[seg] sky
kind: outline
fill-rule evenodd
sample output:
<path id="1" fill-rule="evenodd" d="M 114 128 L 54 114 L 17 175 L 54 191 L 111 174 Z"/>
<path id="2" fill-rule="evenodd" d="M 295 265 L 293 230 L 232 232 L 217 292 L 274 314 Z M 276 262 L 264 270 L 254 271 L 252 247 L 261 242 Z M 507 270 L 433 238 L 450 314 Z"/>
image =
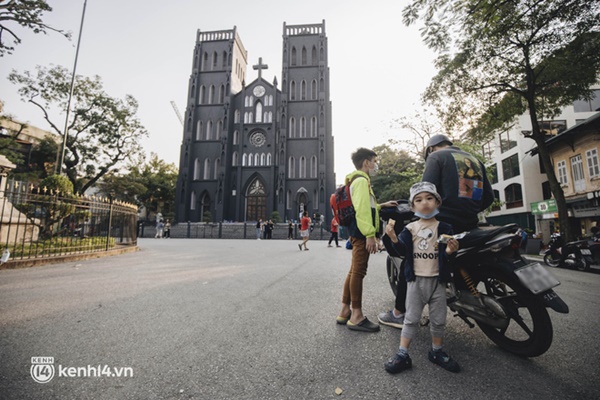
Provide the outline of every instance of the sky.
<path id="1" fill-rule="evenodd" d="M 171 105 L 172 100 L 184 114 L 197 31 L 231 30 L 235 25 L 248 54 L 247 83 L 254 81 L 258 75 L 252 68 L 260 56 L 269 67 L 262 76 L 271 82 L 275 76 L 281 82 L 281 68 L 283 24 L 292 25 L 321 23 L 325 19 L 328 41 L 333 134 L 335 145 L 335 170 L 338 181 L 354 169 L 349 156 L 358 147 L 373 147 L 387 143 L 389 139 L 409 139 L 409 134 L 392 125 L 395 119 L 412 115 L 421 108 L 420 96 L 436 72 L 433 63 L 434 55 L 422 42 L 418 26 L 405 27 L 402 21 L 402 10 L 410 0 L 377 0 L 370 2 L 355 0 L 244 0 L 215 1 L 193 0 L 87 0 L 77 68 L 77 75 L 100 77 L 108 94 L 119 99 L 130 93 L 139 103 L 138 117 L 149 133 L 149 138 L 141 142 L 147 154 L 154 153 L 167 162 L 179 166 L 179 157 L 183 128 Z M 11 71 L 35 71 L 36 66 L 62 65 L 72 70 L 74 62 L 84 0 L 47 0 L 53 11 L 43 15 L 43 21 L 52 27 L 71 32 L 73 37 L 70 41 L 57 33 L 35 34 L 23 28 L 15 28 L 22 40 L 13 53 L 0 58 L 0 100 L 4 102 L 4 112 L 17 120 L 50 130 L 36 107 L 21 100 L 16 87 L 6 78 Z M 64 125 L 64 112 L 57 114 L 58 126 Z"/>

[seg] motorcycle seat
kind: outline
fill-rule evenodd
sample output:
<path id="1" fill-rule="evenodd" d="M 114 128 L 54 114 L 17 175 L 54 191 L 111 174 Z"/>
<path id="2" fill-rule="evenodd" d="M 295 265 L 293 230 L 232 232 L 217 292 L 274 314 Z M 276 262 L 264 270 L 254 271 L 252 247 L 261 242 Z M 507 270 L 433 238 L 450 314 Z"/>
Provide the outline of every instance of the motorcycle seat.
<path id="1" fill-rule="evenodd" d="M 461 249 L 469 248 L 483 245 L 490 240 L 499 235 L 505 233 L 516 233 L 520 227 L 516 224 L 512 223 L 500 227 L 496 226 L 484 227 L 480 227 L 469 231 L 469 233 L 463 238 L 458 240 Z"/>

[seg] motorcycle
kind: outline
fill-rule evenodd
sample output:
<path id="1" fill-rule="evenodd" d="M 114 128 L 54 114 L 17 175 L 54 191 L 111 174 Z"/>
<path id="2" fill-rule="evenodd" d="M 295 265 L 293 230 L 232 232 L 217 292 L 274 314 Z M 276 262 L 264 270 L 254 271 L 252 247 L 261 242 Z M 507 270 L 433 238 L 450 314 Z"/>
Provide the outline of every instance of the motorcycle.
<path id="1" fill-rule="evenodd" d="M 555 267 L 563 267 L 583 271 L 587 271 L 594 262 L 594 260 L 587 240 L 583 240 L 571 242 L 562 245 L 562 240 L 560 235 L 555 234 L 551 236 L 551 240 L 547 249 L 544 254 L 544 261 L 548 266 Z"/>
<path id="2" fill-rule="evenodd" d="M 520 238 L 518 225 L 511 224 L 507 226 L 479 228 L 455 237 L 459 242 L 460 247 L 455 257 L 453 278 L 446 288 L 448 307 L 471 328 L 475 327 L 473 320 L 487 337 L 500 347 L 519 356 L 534 357 L 545 353 L 551 345 L 553 337 L 552 323 L 547 308 L 551 308 L 560 313 L 569 313 L 568 306 L 553 289 L 561 283 L 540 263 L 527 263 L 519 253 Z M 389 283 L 393 292 L 397 294 L 398 279 L 403 279 L 403 258 L 396 253 L 389 238 L 384 236 L 383 241 L 387 251 L 386 265 Z M 408 201 L 400 200 L 397 207 L 381 209 L 380 215 L 385 221 L 394 220 L 396 234 L 400 233 L 404 227 L 413 217 Z"/>

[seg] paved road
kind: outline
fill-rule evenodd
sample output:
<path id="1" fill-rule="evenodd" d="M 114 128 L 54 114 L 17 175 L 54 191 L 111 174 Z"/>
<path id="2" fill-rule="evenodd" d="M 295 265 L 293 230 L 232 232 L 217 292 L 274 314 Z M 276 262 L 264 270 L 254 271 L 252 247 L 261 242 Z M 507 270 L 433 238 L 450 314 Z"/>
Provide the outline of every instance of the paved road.
<path id="1" fill-rule="evenodd" d="M 215 240 L 164 240 L 140 239 L 141 252 L 112 257 L 26 269 L 0 271 L 0 399 L 78 398 L 83 399 L 378 399 L 407 398 L 430 399 L 587 399 L 598 398 L 600 387 L 597 373 L 600 369 L 598 333 L 600 329 L 600 274 L 552 269 L 562 283 L 556 290 L 571 307 L 570 315 L 552 313 L 555 340 L 548 353 L 533 359 L 520 359 L 497 348 L 477 329 L 470 329 L 457 318 L 448 318 L 447 349 L 460 362 L 464 372 L 454 375 L 427 361 L 428 333 L 424 327 L 412 346 L 413 370 L 394 376 L 386 374 L 381 363 L 398 348 L 399 331 L 386 326 L 377 334 L 355 333 L 335 324 L 343 280 L 349 263 L 350 252 L 342 248 L 327 248 L 325 242 L 310 242 L 312 250 L 300 252 L 293 241 Z M 365 313 L 374 320 L 379 311 L 393 307 L 393 300 L 384 274 L 385 253 L 372 256 L 370 270 L 365 282 Z M 46 384 L 36 383 L 31 376 L 32 356 L 54 357 L 55 377 Z M 134 374 L 130 377 L 80 377 L 94 372 L 88 365 L 106 372 Z M 344 392 L 336 396 L 336 387 Z"/>

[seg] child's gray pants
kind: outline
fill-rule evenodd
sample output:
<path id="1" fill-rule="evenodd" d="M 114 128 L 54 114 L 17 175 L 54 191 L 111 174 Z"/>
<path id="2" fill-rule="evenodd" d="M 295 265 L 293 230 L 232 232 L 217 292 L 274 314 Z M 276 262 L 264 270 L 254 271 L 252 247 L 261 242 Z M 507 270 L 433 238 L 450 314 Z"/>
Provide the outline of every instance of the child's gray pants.
<path id="1" fill-rule="evenodd" d="M 432 336 L 437 337 L 443 337 L 446 320 L 447 310 L 445 284 L 438 281 L 438 277 L 421 277 L 417 276 L 415 281 L 407 282 L 406 311 L 404 321 L 404 326 L 402 330 L 401 336 L 412 340 L 418 331 L 419 324 L 424 306 L 429 303 L 429 309 L 430 331 Z"/>

